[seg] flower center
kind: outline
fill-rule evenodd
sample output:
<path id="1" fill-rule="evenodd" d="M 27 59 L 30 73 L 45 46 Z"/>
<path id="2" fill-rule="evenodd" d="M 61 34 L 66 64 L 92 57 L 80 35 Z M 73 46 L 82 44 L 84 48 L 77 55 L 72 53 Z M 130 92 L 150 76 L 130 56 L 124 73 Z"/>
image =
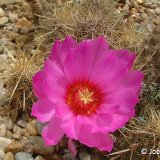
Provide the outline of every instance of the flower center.
<path id="1" fill-rule="evenodd" d="M 75 113 L 77 115 L 90 115 L 91 113 L 95 113 L 97 109 L 102 102 L 103 96 L 100 90 L 97 86 L 92 84 L 92 83 L 85 81 L 76 81 L 68 86 L 66 94 L 66 102 L 70 107 L 74 114 Z"/>

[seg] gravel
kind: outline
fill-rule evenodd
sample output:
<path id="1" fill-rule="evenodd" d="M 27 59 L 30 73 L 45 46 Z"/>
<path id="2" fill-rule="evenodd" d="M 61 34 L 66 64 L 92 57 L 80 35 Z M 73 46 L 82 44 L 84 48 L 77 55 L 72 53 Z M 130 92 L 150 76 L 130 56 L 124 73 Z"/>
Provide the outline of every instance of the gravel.
<path id="1" fill-rule="evenodd" d="M 145 28 L 150 32 L 152 32 L 156 26 L 157 28 L 160 23 L 160 1 L 158 0 L 128 0 L 126 1 L 117 1 L 116 3 L 118 12 L 122 12 L 126 14 L 124 15 L 127 15 L 127 17 L 126 19 L 132 18 L 134 22 L 138 23 Z"/>

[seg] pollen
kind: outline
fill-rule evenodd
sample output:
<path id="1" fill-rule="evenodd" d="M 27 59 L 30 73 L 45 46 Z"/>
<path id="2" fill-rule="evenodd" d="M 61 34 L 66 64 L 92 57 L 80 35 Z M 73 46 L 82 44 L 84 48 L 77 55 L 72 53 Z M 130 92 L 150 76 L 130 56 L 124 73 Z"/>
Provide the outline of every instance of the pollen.
<path id="1" fill-rule="evenodd" d="M 82 102 L 84 102 L 84 104 L 89 104 L 89 103 L 94 101 L 93 96 L 93 92 L 90 92 L 88 88 L 87 89 L 79 90 L 79 97 Z"/>

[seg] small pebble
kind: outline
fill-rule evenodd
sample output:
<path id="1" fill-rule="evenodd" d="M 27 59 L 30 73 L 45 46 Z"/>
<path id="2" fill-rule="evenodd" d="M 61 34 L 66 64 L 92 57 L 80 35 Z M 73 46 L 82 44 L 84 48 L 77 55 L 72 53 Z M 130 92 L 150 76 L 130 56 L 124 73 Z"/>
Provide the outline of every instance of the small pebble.
<path id="1" fill-rule="evenodd" d="M 42 130 L 44 126 L 43 124 L 37 121 L 36 124 L 36 128 L 37 130 L 39 135 L 41 135 L 42 131 Z"/>
<path id="2" fill-rule="evenodd" d="M 11 152 L 7 152 L 5 156 L 4 160 L 15 160 L 14 157 L 14 156 Z"/>
<path id="3" fill-rule="evenodd" d="M 18 33 L 15 33 L 11 31 L 7 30 L 1 32 L 4 34 L 1 36 L 0 37 L 7 39 L 10 41 L 14 41 L 15 39 L 18 35 Z M 13 126 L 13 122 L 9 119 L 7 123 L 6 121 L 6 125 L 5 123 L 7 129 L 10 130 L 12 130 Z"/>
<path id="4" fill-rule="evenodd" d="M 2 26 L 6 24 L 7 22 L 8 24 L 8 17 L 1 17 L 0 20 L 0 26 Z"/>
<path id="5" fill-rule="evenodd" d="M 13 134 L 12 137 L 16 140 L 17 140 L 21 137 L 19 135 L 15 134 Z"/>
<path id="6" fill-rule="evenodd" d="M 30 40 L 30 36 L 25 34 L 21 34 L 23 35 L 19 35 L 15 40 L 15 42 L 19 44 L 22 48 L 24 45 L 25 44 Z M 27 129 L 27 126 L 30 131 L 31 132 L 34 134 L 38 133 L 37 132 L 36 130 L 35 132 L 35 129 L 33 125 L 28 125 L 27 123 L 26 127 Z M 33 129 L 32 130 L 32 128 L 33 128 Z M 35 133 L 33 133 L 33 132 L 34 132 Z"/>
<path id="7" fill-rule="evenodd" d="M 20 2 L 22 0 L 0 0 L 0 4 L 3 5 L 8 5 Z"/>
<path id="8" fill-rule="evenodd" d="M 15 159 L 18 160 L 29 160 L 31 157 L 33 160 L 32 154 L 31 154 L 24 152 L 19 152 L 15 154 Z"/>
<path id="9" fill-rule="evenodd" d="M 79 153 L 79 156 L 80 160 L 91 160 L 91 156 L 87 153 L 86 152 L 83 152 Z"/>
<path id="10" fill-rule="evenodd" d="M 8 23 L 2 28 L 6 31 L 6 30 L 10 30 L 11 29 L 10 26 L 12 26 Z"/>
<path id="11" fill-rule="evenodd" d="M 0 150 L 0 160 L 4 160 L 5 154 L 6 153 L 2 150 Z"/>
<path id="12" fill-rule="evenodd" d="M 5 14 L 4 10 L 1 8 L 0 9 L 0 17 L 3 17 Z"/>
<path id="13" fill-rule="evenodd" d="M 49 155 L 44 157 L 45 159 L 46 160 L 62 160 L 63 159 L 61 155 L 59 154 L 51 154 L 53 155 Z"/>
<path id="14" fill-rule="evenodd" d="M 130 0 L 131 3 L 133 7 L 138 9 L 139 7 L 138 3 L 134 0 Z"/>
<path id="15" fill-rule="evenodd" d="M 10 12 L 9 11 L 9 16 L 8 14 L 10 22 L 12 22 L 13 23 L 18 21 L 18 15 L 14 13 Z"/>
<path id="16" fill-rule="evenodd" d="M 159 17 L 160 13 L 160 8 L 156 8 L 155 11 L 155 12 Z"/>
<path id="17" fill-rule="evenodd" d="M 53 153 L 54 151 L 54 146 L 51 146 L 47 147 L 44 143 L 44 141 L 41 136 L 32 136 L 31 138 L 30 136 L 30 141 L 33 145 L 33 152 L 40 155 L 49 155 Z"/>
<path id="18" fill-rule="evenodd" d="M 139 4 L 142 4 L 143 2 L 143 0 L 137 0 L 135 1 Z"/>
<path id="19" fill-rule="evenodd" d="M 5 151 L 8 152 L 16 153 L 20 151 L 22 151 L 23 147 L 22 144 L 18 143 L 20 142 L 14 141 L 12 143 L 8 145 Z"/>
<path id="20" fill-rule="evenodd" d="M 22 130 L 19 126 L 15 125 L 14 125 L 13 129 L 13 133 L 19 136 L 20 138 L 22 131 Z"/>
<path id="21" fill-rule="evenodd" d="M 22 135 L 27 138 L 31 137 L 30 136 L 29 132 L 25 129 L 22 129 Z"/>
<path id="22" fill-rule="evenodd" d="M 20 31 L 20 27 L 15 24 L 12 26 L 12 31 L 16 33 L 18 33 Z"/>
<path id="23" fill-rule="evenodd" d="M 155 18 L 153 22 L 157 25 L 160 24 L 160 19 L 159 18 Z"/>
<path id="24" fill-rule="evenodd" d="M 28 131 L 31 136 L 35 136 L 38 135 L 38 132 L 36 128 L 36 120 L 34 120 L 30 122 L 26 125 L 27 132 Z"/>
<path id="25" fill-rule="evenodd" d="M 126 3 L 122 9 L 122 11 L 129 11 L 129 5 L 127 4 Z"/>
<path id="26" fill-rule="evenodd" d="M 147 2 L 143 5 L 146 7 L 150 7 L 152 4 L 152 2 Z"/>
<path id="27" fill-rule="evenodd" d="M 151 10 L 152 9 L 154 9 L 158 6 L 155 4 L 154 4 L 150 5 Z"/>
<path id="28" fill-rule="evenodd" d="M 145 27 L 147 27 L 147 29 L 149 32 L 153 32 L 153 24 L 149 24 Z"/>
<path id="29" fill-rule="evenodd" d="M 12 140 L 8 138 L 0 137 L 0 150 L 5 150 L 12 142 Z"/>
<path id="30" fill-rule="evenodd" d="M 92 160 L 101 160 L 101 155 L 97 154 L 98 155 L 94 155 L 92 156 Z"/>
<path id="31" fill-rule="evenodd" d="M 7 130 L 12 130 L 13 128 L 13 122 L 9 117 L 7 124 L 7 128 L 6 126 Z M 10 34 L 9 37 L 11 38 L 9 38 L 11 41 L 15 39 L 16 36 L 14 35 L 12 34 L 14 33 L 8 32 Z"/>
<path id="32" fill-rule="evenodd" d="M 5 137 L 6 133 L 6 126 L 7 125 L 3 124 L 1 125 L 0 126 L 0 137 Z"/>
<path id="33" fill-rule="evenodd" d="M 6 133 L 6 138 L 12 139 L 13 135 L 13 133 L 9 130 L 7 130 Z"/>
<path id="34" fill-rule="evenodd" d="M 146 13 L 142 13 L 141 16 L 144 20 L 145 19 L 148 17 Z"/>
<path id="35" fill-rule="evenodd" d="M 37 160 L 45 160 L 42 156 L 38 156 L 34 159 Z"/>
<path id="36" fill-rule="evenodd" d="M 154 4 L 156 4 L 158 0 L 149 0 Z"/>
<path id="37" fill-rule="evenodd" d="M 19 20 L 19 21 L 15 24 L 21 28 L 21 31 L 20 32 L 25 34 L 28 33 L 34 29 L 34 25 L 28 20 L 24 17 L 20 19 Z"/>
<path id="38" fill-rule="evenodd" d="M 18 119 L 17 125 L 23 128 L 25 128 L 27 123 L 27 122 L 22 119 L 20 119 L 19 121 Z"/>
<path id="39" fill-rule="evenodd" d="M 72 159 L 73 157 L 74 156 L 70 153 L 72 152 L 66 152 L 63 156 L 64 159 Z"/>
<path id="40" fill-rule="evenodd" d="M 138 10 L 136 8 L 132 8 L 131 11 L 133 15 L 138 13 Z"/>
<path id="41" fill-rule="evenodd" d="M 33 146 L 29 140 L 30 139 L 24 138 L 26 137 L 21 137 L 21 139 L 19 141 L 20 143 L 23 147 L 23 151 L 27 152 L 28 153 L 33 153 Z"/>

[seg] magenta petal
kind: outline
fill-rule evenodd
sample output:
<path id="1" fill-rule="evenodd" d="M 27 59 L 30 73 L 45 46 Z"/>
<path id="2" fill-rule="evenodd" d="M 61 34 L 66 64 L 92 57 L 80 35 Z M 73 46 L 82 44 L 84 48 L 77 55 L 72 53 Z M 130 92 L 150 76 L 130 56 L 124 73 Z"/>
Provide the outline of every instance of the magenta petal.
<path id="1" fill-rule="evenodd" d="M 52 61 L 56 61 L 58 64 L 60 60 L 61 55 L 60 57 L 61 51 L 61 47 L 62 49 L 63 42 L 59 40 L 56 40 L 54 43 L 53 47 L 52 48 L 51 53 L 49 57 Z"/>
<path id="2" fill-rule="evenodd" d="M 109 134 L 107 134 L 95 133 L 97 134 L 96 137 L 97 135 L 100 139 L 100 142 L 98 146 L 97 147 L 98 149 L 102 151 L 106 151 L 111 152 L 111 151 L 113 147 L 113 140 Z"/>
<path id="3" fill-rule="evenodd" d="M 70 137 L 68 140 L 68 147 L 74 157 L 76 156 L 77 152 L 76 148 L 72 139 Z"/>
<path id="4" fill-rule="evenodd" d="M 34 94 L 38 97 L 42 98 L 45 97 L 43 90 L 43 83 L 45 79 L 44 75 L 45 75 L 43 70 L 42 70 L 38 72 L 33 76 L 32 81 L 33 88 Z"/>
<path id="5" fill-rule="evenodd" d="M 93 124 L 92 119 L 94 119 L 96 115 L 97 114 L 93 114 L 89 116 L 81 115 L 77 115 L 76 119 L 77 127 L 78 125 L 80 129 L 81 125 L 87 125 L 92 126 Z"/>
<path id="6" fill-rule="evenodd" d="M 115 55 L 114 53 L 108 53 L 108 56 L 103 60 L 100 63 L 96 64 L 92 71 L 90 78 L 91 81 L 96 82 L 99 87 L 106 92 L 110 92 L 109 91 L 114 89 L 121 84 L 122 81 L 126 75 L 128 71 L 125 64 L 124 63 L 120 63 L 118 59 Z"/>
<path id="7" fill-rule="evenodd" d="M 61 77 L 65 76 L 64 75 L 63 71 L 61 69 L 56 62 L 54 62 L 49 59 L 47 59 L 44 64 L 45 75 L 47 79 L 55 80 L 55 81 Z"/>
<path id="8" fill-rule="evenodd" d="M 55 83 L 52 84 L 51 82 L 50 84 L 48 80 L 46 83 L 45 81 L 45 88 L 43 89 L 43 93 L 44 92 L 46 97 L 51 101 L 55 103 L 62 102 L 64 101 L 65 93 L 65 92 L 64 88 L 60 86 Z"/>
<path id="9" fill-rule="evenodd" d="M 107 114 L 100 114 L 96 116 L 96 123 L 99 127 L 103 127 L 108 126 L 111 124 L 113 119 L 112 120 L 112 115 L 105 113 Z"/>
<path id="10" fill-rule="evenodd" d="M 67 104 L 63 103 L 59 103 L 58 105 L 57 103 L 56 111 L 56 115 L 61 119 L 63 123 L 60 125 L 62 129 L 63 129 L 67 136 L 73 139 L 77 139 L 78 131 L 79 133 L 78 127 L 76 123 L 76 118 L 75 116 Z"/>
<path id="11" fill-rule="evenodd" d="M 122 87 L 125 87 L 134 89 L 136 92 L 139 91 L 142 85 L 142 82 L 144 78 L 144 74 L 140 71 L 139 71 L 135 70 L 137 71 L 132 71 L 128 73 L 126 77 L 125 76 L 124 80 L 122 84 Z"/>
<path id="12" fill-rule="evenodd" d="M 114 112 L 118 111 L 119 107 L 119 105 L 114 105 L 116 104 L 113 105 L 105 103 L 101 105 L 100 105 L 96 112 L 99 114 L 100 113 L 116 113 Z"/>
<path id="13" fill-rule="evenodd" d="M 79 141 L 84 144 L 90 147 L 95 147 L 99 144 L 97 144 L 98 138 L 97 140 L 95 134 L 92 134 L 90 130 L 90 126 L 85 125 L 81 125 L 81 131 L 83 132 L 80 132 L 79 137 Z"/>
<path id="14" fill-rule="evenodd" d="M 35 102 L 32 108 L 32 116 L 35 116 L 38 120 L 38 121 L 42 122 L 46 122 L 50 121 L 51 117 L 55 114 L 55 109 L 54 104 L 49 101 L 50 100 L 44 99 L 40 99 L 42 100 L 37 100 L 39 101 Z"/>
<path id="15" fill-rule="evenodd" d="M 110 101 L 111 103 L 111 101 L 115 104 L 119 104 L 119 108 L 116 112 L 116 114 L 118 114 L 122 116 L 123 117 L 124 115 L 124 120 L 126 116 L 129 117 L 128 120 L 133 116 L 134 116 L 135 105 L 139 102 L 139 100 L 136 92 L 128 88 L 129 89 L 123 89 L 116 92 L 112 94 L 110 94 L 110 98 L 108 95 L 108 101 Z"/>
<path id="16" fill-rule="evenodd" d="M 47 124 L 49 125 L 45 126 L 42 132 L 42 135 L 45 141 L 45 144 L 48 146 L 53 145 L 57 145 L 60 140 L 63 136 L 64 134 L 63 130 L 59 127 L 61 122 L 60 119 L 59 119 L 55 117 Z"/>
<path id="17" fill-rule="evenodd" d="M 108 97 L 106 97 L 105 102 L 106 103 L 108 102 L 110 104 L 118 105 L 120 106 L 119 108 L 120 110 L 121 106 L 125 106 L 124 105 L 129 108 L 131 107 L 132 108 L 137 104 L 139 100 L 137 95 L 136 91 L 133 90 L 129 88 L 120 88 L 122 89 L 117 89 L 117 92 L 113 92 L 108 95 Z"/>
<path id="18" fill-rule="evenodd" d="M 121 92 L 122 96 L 126 96 L 125 97 L 121 97 L 121 99 L 119 96 L 119 101 L 122 101 L 119 103 L 121 103 L 120 107 L 118 111 L 118 113 L 124 114 L 128 114 L 129 116 L 129 113 L 133 111 L 135 106 L 139 101 L 137 94 L 135 92 L 128 90 L 124 90 L 126 91 Z"/>
<path id="19" fill-rule="evenodd" d="M 83 44 L 79 45 L 79 47 L 73 50 L 70 53 L 66 58 L 64 62 L 64 70 L 66 75 L 70 81 L 71 82 L 81 79 L 88 79 L 90 73 L 92 69 L 93 63 L 93 55 L 91 55 L 92 51 L 91 42 L 89 41 L 85 41 Z"/>
<path id="20" fill-rule="evenodd" d="M 136 54 L 135 56 L 135 53 L 131 53 L 127 50 L 117 50 L 116 52 L 118 57 L 126 63 L 128 69 L 131 69 L 133 65 L 135 58 Z"/>
<path id="21" fill-rule="evenodd" d="M 56 115 L 61 118 L 62 121 L 65 121 L 72 118 L 73 117 L 73 113 L 67 104 L 63 103 L 57 103 L 56 106 L 57 104 L 56 111 Z"/>
<path id="22" fill-rule="evenodd" d="M 114 114 L 112 118 L 113 119 L 111 124 L 109 125 L 111 126 L 109 126 L 105 129 L 109 132 L 114 132 L 119 129 L 124 127 L 127 122 L 132 118 L 124 115 L 116 114 Z"/>
<path id="23" fill-rule="evenodd" d="M 70 53 L 66 58 L 64 62 L 64 70 L 66 75 L 71 82 L 80 79 L 86 79 L 86 81 L 89 77 L 95 64 L 96 63 L 97 63 L 105 57 L 107 49 L 108 49 L 108 45 L 103 37 L 98 37 L 97 39 L 93 40 L 89 40 L 83 41 L 79 43 L 77 48 L 75 49 L 70 50 Z"/>
<path id="24" fill-rule="evenodd" d="M 63 69 L 63 64 L 66 57 L 70 51 L 70 49 L 75 48 L 77 44 L 75 40 L 71 37 L 69 36 L 62 42 L 57 40 L 56 42 L 55 40 L 54 46 L 53 46 L 50 58 L 54 61 L 56 61 L 56 63 L 61 67 L 59 68 Z"/>
<path id="25" fill-rule="evenodd" d="M 109 49 L 109 45 L 108 44 L 104 37 L 105 36 L 100 36 L 94 40 L 92 40 L 93 46 L 92 45 L 93 49 L 93 53 L 90 53 L 93 55 L 94 59 L 93 63 L 97 63 L 102 60 L 103 60 L 104 57 L 106 57 L 108 49 Z"/>
<path id="26" fill-rule="evenodd" d="M 62 124 L 61 127 L 65 132 L 67 137 L 69 137 L 73 139 L 78 140 L 78 136 L 80 131 L 79 128 L 80 127 L 79 124 L 76 123 L 76 118 L 73 114 L 73 116 Z"/>
<path id="27" fill-rule="evenodd" d="M 92 123 L 93 129 L 92 127 L 92 132 L 95 133 L 99 131 L 100 132 L 106 133 L 107 132 L 113 132 L 118 129 L 124 127 L 125 123 L 129 121 L 135 114 L 135 110 L 134 108 L 136 104 L 137 104 L 139 100 L 138 100 L 136 92 L 132 92 L 134 91 L 127 89 L 125 90 L 119 91 L 119 93 L 115 93 L 114 98 L 112 97 L 113 104 L 119 104 L 119 106 L 115 111 L 115 112 L 110 113 L 112 117 L 108 116 L 109 115 L 104 112 L 104 114 L 100 113 L 97 114 L 96 118 L 93 117 L 92 120 L 93 125 Z M 111 104 L 111 99 L 110 102 Z M 101 125 L 104 124 L 103 126 Z M 112 122 L 111 120 L 112 118 Z M 102 116 L 103 115 L 105 116 Z"/>
<path id="28" fill-rule="evenodd" d="M 113 141 L 111 137 L 109 135 L 101 133 L 91 133 L 90 127 L 88 126 L 82 125 L 81 128 L 82 132 L 80 132 L 79 139 L 80 142 L 90 147 L 96 147 L 100 149 L 101 150 L 109 151 L 110 152 L 113 146 Z"/>
<path id="29" fill-rule="evenodd" d="M 106 134 L 105 133 L 113 132 L 120 128 L 124 127 L 125 123 L 129 120 L 128 116 L 121 115 L 117 114 L 112 115 L 112 117 L 109 116 L 108 118 L 106 114 L 106 118 L 104 113 L 103 117 L 100 113 L 97 117 L 98 118 L 92 119 L 92 127 L 93 125 L 91 132 L 92 133 L 98 133 L 98 132 Z M 106 123 L 104 123 L 105 121 L 106 119 Z M 102 123 L 102 124 L 100 123 L 101 121 Z M 111 120 L 108 119 L 110 118 Z"/>

